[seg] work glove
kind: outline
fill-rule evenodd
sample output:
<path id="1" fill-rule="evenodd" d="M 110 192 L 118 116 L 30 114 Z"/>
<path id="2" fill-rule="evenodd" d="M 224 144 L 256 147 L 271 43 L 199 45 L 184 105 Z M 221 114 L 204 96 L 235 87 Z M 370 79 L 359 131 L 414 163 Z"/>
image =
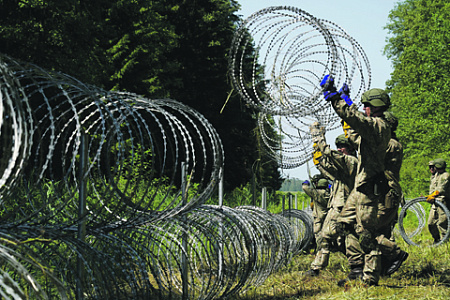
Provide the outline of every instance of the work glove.
<path id="1" fill-rule="evenodd" d="M 352 128 L 343 120 L 341 120 L 342 127 L 345 135 L 345 138 L 348 138 L 349 136 L 347 130 Z"/>
<path id="2" fill-rule="evenodd" d="M 310 185 L 310 182 L 308 180 L 304 180 L 306 181 L 302 182 L 302 185 Z"/>
<path id="3" fill-rule="evenodd" d="M 339 93 L 334 85 L 334 78 L 330 75 L 326 75 L 322 80 L 320 84 L 320 85 L 322 88 L 325 100 L 327 101 L 331 101 L 337 99 L 338 99 Z"/>
<path id="4" fill-rule="evenodd" d="M 318 150 L 314 152 L 313 155 L 313 161 L 314 165 L 320 164 L 319 163 L 319 158 L 322 157 L 322 153 Z"/>
<path id="5" fill-rule="evenodd" d="M 319 141 L 324 139 L 324 137 L 325 131 L 323 127 L 321 127 L 319 122 L 313 122 L 311 126 L 310 127 L 310 132 L 313 144 L 317 144 Z"/>
<path id="6" fill-rule="evenodd" d="M 347 104 L 347 105 L 351 106 L 353 103 L 350 97 L 350 91 L 348 86 L 345 82 L 339 91 L 340 97 L 340 98 L 344 100 Z"/>
<path id="7" fill-rule="evenodd" d="M 427 196 L 426 200 L 428 203 L 432 203 L 432 205 L 435 201 L 435 197 L 439 195 L 439 191 L 435 190 L 437 191 L 435 191 L 431 194 Z"/>

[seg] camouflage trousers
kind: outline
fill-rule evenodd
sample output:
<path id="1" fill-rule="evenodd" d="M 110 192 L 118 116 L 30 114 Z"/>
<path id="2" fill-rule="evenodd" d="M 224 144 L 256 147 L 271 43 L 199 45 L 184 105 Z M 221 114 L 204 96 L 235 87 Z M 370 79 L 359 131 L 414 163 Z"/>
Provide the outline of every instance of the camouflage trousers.
<path id="1" fill-rule="evenodd" d="M 446 215 L 443 209 L 433 204 L 430 210 L 428 220 L 427 222 L 429 231 L 432 236 L 433 237 L 435 242 L 439 241 L 445 234 L 447 230 L 448 222 Z"/>
<path id="2" fill-rule="evenodd" d="M 380 247 L 380 251 L 382 252 L 382 261 L 391 261 L 400 254 L 401 250 L 396 243 L 392 235 L 392 231 L 397 221 L 398 217 L 399 202 L 395 203 L 392 207 L 388 208 L 381 202 L 378 206 L 378 221 L 379 227 L 377 231 L 378 234 L 376 238 Z"/>
<path id="3" fill-rule="evenodd" d="M 380 224 L 382 219 L 378 216 L 379 208 L 379 203 L 384 202 L 384 194 L 376 195 L 369 191 L 362 192 L 354 188 L 349 196 L 343 209 L 337 220 L 341 225 L 342 228 L 346 228 L 345 233 L 349 232 L 351 228 L 355 229 L 356 237 L 349 238 L 349 245 L 346 245 L 346 250 L 354 252 L 346 253 L 349 255 L 359 256 L 363 255 L 364 259 L 363 280 L 378 283 L 381 271 L 381 248 L 377 239 L 379 235 Z"/>
<path id="4" fill-rule="evenodd" d="M 362 265 L 364 262 L 364 257 L 362 251 L 355 248 L 360 248 L 359 245 L 358 239 L 354 233 L 347 233 L 344 237 L 338 226 L 337 220 L 341 213 L 342 207 L 331 207 L 324 221 L 321 233 L 321 242 L 318 246 L 318 251 L 314 260 L 311 265 L 311 269 L 316 270 L 320 270 L 325 268 L 328 266 L 330 253 L 339 251 L 346 255 L 347 255 L 348 261 L 350 265 Z"/>
<path id="5" fill-rule="evenodd" d="M 316 244 L 318 249 L 321 247 L 319 246 L 322 242 L 322 237 L 321 233 L 323 228 L 324 222 L 326 218 L 327 214 L 323 213 L 319 214 L 313 214 L 313 228 L 314 236 L 316 240 Z"/>

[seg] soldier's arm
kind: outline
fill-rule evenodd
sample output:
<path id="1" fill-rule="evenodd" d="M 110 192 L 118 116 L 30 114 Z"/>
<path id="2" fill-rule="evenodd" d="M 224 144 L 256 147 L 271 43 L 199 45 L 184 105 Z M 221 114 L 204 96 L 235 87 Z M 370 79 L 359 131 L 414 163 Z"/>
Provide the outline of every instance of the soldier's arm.
<path id="1" fill-rule="evenodd" d="M 334 98 L 331 102 L 333 108 L 338 115 L 355 131 L 363 138 L 376 143 L 378 141 L 380 134 L 383 130 L 380 123 L 375 120 L 377 118 L 368 117 L 362 112 L 357 110 L 357 106 L 353 104 L 349 106 L 343 99 L 338 98 Z"/>
<path id="2" fill-rule="evenodd" d="M 349 171 L 347 161 L 345 155 L 340 152 L 335 150 L 331 150 L 330 146 L 326 144 L 320 143 L 318 145 L 319 149 L 323 154 L 323 158 L 319 161 L 319 165 L 328 173 L 331 174 L 333 178 L 342 178 L 342 176 L 348 176 Z"/>

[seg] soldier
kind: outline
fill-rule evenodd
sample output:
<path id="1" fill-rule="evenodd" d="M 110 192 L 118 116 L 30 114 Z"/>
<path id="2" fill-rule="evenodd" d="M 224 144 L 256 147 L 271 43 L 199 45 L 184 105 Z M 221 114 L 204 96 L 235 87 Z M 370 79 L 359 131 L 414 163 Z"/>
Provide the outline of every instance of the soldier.
<path id="1" fill-rule="evenodd" d="M 322 176 L 316 177 L 317 181 L 316 180 L 315 184 L 313 179 L 313 188 L 308 181 L 304 181 L 302 184 L 303 191 L 311 198 L 313 211 L 313 227 L 316 245 L 320 245 L 321 241 L 320 232 L 322 228 L 323 222 L 327 213 L 328 208 L 327 208 L 330 195 L 329 189 L 328 187 L 329 183 L 327 179 Z"/>
<path id="2" fill-rule="evenodd" d="M 385 200 L 380 202 L 378 208 L 378 222 L 379 226 L 378 230 L 380 234 L 377 238 L 382 254 L 382 264 L 383 266 L 382 273 L 386 275 L 390 275 L 399 269 L 401 265 L 407 258 L 409 254 L 399 248 L 392 236 L 392 231 L 398 218 L 398 210 L 400 206 L 405 204 L 400 182 L 400 171 L 403 159 L 403 146 L 398 140 L 396 134 L 396 130 L 398 126 L 398 120 L 391 111 L 384 112 L 384 117 L 389 124 L 391 129 L 391 138 L 386 151 L 385 164 L 385 175 L 388 182 L 389 190 L 386 195 Z"/>
<path id="3" fill-rule="evenodd" d="M 447 208 L 449 207 L 450 195 L 450 186 L 449 173 L 445 171 L 446 163 L 444 159 L 438 158 L 433 161 L 435 165 L 430 165 L 430 172 L 432 173 L 430 183 L 430 190 L 429 188 L 430 195 L 427 196 L 427 202 L 432 203 L 432 206 L 429 214 L 428 223 L 428 228 L 433 238 L 435 243 L 439 242 L 446 233 L 448 221 L 445 212 L 439 207 L 434 204 L 436 200 L 440 201 L 445 204 Z"/>
<path id="4" fill-rule="evenodd" d="M 336 113 L 359 135 L 360 141 L 358 147 L 358 164 L 354 187 L 339 217 L 338 221 L 344 229 L 354 227 L 359 237 L 360 246 L 365 253 L 363 276 L 362 280 L 369 285 L 378 285 L 381 269 L 381 251 L 377 240 L 378 232 L 378 204 L 385 199 L 388 189 L 388 185 L 384 172 L 386 151 L 391 135 L 390 127 L 386 120 L 382 118 L 383 114 L 390 106 L 390 98 L 384 90 L 375 88 L 365 92 L 362 96 L 362 101 L 365 113 L 360 112 L 350 99 L 348 87 L 345 83 L 339 92 L 335 89 L 333 78 L 327 74 L 321 83 L 325 99 L 330 102 Z"/>
<path id="5" fill-rule="evenodd" d="M 315 145 L 314 162 L 317 168 L 323 173 L 328 173 L 333 180 L 332 188 L 330 194 L 330 200 L 328 204 L 328 212 L 325 218 L 321 234 L 321 244 L 318 245 L 318 252 L 314 260 L 311 265 L 311 269 L 305 273 L 308 276 L 317 276 L 328 264 L 330 251 L 341 251 L 345 254 L 345 249 L 342 248 L 344 242 L 338 240 L 338 235 L 336 229 L 337 218 L 341 211 L 350 192 L 353 188 L 356 171 L 357 162 L 356 153 L 345 136 L 342 134 L 337 137 L 335 141 L 337 150 L 331 150 L 329 145 L 327 145 L 324 138 L 316 141 Z M 359 257 L 349 257 L 349 264 L 353 267 L 359 267 L 361 277 L 364 258 L 362 254 L 358 253 Z"/>

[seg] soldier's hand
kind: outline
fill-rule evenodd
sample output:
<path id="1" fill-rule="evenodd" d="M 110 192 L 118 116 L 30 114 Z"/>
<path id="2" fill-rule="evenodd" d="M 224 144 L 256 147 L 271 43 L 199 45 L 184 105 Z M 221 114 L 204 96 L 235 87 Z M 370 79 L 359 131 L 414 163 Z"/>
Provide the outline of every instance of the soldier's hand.
<path id="1" fill-rule="evenodd" d="M 324 77 L 321 82 L 320 85 L 322 88 L 322 89 L 324 92 L 328 91 L 332 92 L 336 92 L 336 89 L 334 85 L 334 78 L 329 74 L 325 76 Z"/>
<path id="2" fill-rule="evenodd" d="M 343 130 L 346 138 L 350 137 L 349 136 L 347 130 L 352 128 L 343 120 L 341 120 Z"/>
<path id="3" fill-rule="evenodd" d="M 314 165 L 320 164 L 319 163 L 319 158 L 322 157 L 322 153 L 318 150 L 314 152 L 313 155 L 313 161 Z"/>
<path id="4" fill-rule="evenodd" d="M 327 101 L 331 101 L 337 99 L 339 99 L 340 94 L 339 93 L 334 85 L 334 78 L 330 75 L 326 75 L 322 80 L 320 84 L 322 88 L 325 100 Z"/>
<path id="5" fill-rule="evenodd" d="M 348 86 L 345 82 L 339 91 L 340 97 L 340 98 L 344 100 L 347 104 L 347 105 L 351 106 L 353 103 L 350 97 L 350 91 Z"/>
<path id="6" fill-rule="evenodd" d="M 426 200 L 428 203 L 432 203 L 432 205 L 435 201 L 436 196 L 440 195 L 439 194 L 439 191 L 434 191 L 433 193 L 427 196 Z"/>

